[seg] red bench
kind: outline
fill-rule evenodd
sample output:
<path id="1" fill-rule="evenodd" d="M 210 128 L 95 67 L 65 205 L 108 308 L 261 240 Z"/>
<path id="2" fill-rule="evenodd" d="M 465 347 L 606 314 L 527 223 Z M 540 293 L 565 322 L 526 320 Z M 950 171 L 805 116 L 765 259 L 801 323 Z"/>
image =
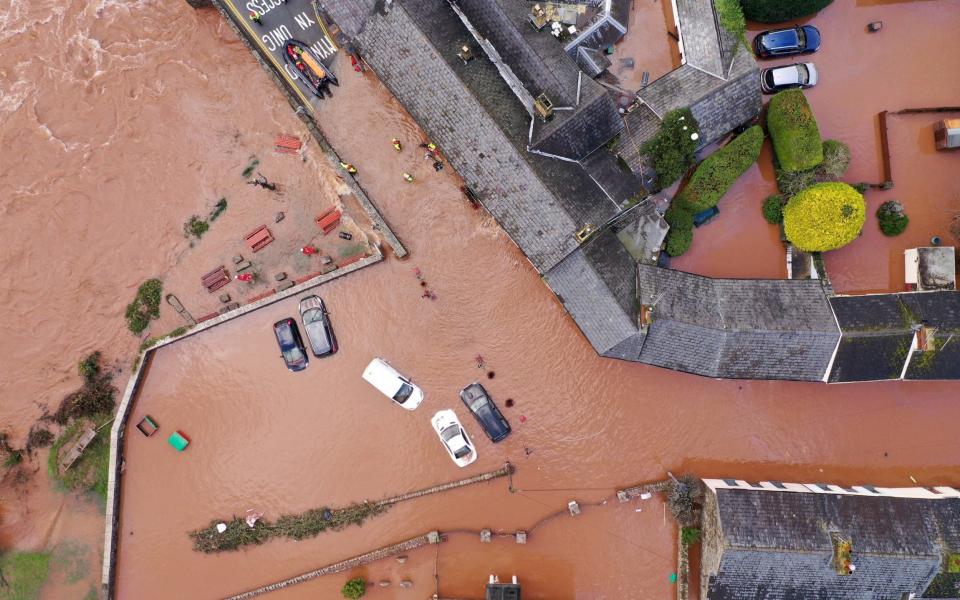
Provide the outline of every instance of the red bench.
<path id="1" fill-rule="evenodd" d="M 334 230 L 339 225 L 342 215 L 340 210 L 336 208 L 331 208 L 320 215 L 315 220 L 318 226 L 323 231 L 324 235 L 328 234 Z"/>
<path id="2" fill-rule="evenodd" d="M 246 236 L 245 240 L 253 252 L 257 252 L 275 240 L 266 225 L 263 225 L 258 228 Z"/>
<path id="3" fill-rule="evenodd" d="M 230 282 L 230 278 L 224 266 L 219 266 L 219 267 L 202 276 L 201 280 L 204 287 L 211 293 L 221 288 Z"/>

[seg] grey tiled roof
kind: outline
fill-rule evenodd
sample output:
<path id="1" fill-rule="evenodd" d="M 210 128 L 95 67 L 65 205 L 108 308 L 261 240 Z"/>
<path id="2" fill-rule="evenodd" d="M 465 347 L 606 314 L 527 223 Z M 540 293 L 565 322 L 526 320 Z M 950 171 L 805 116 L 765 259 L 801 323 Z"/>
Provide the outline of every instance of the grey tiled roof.
<path id="1" fill-rule="evenodd" d="M 831 383 L 886 380 L 900 377 L 914 334 L 908 331 L 902 332 L 843 332 L 828 381 Z"/>
<path id="2" fill-rule="evenodd" d="M 919 594 L 923 592 L 939 568 L 939 557 L 904 557 L 864 556 L 856 558 L 857 571 L 851 576 L 838 576 L 830 566 L 831 553 L 826 551 L 811 553 L 786 553 L 743 550 L 728 550 L 724 554 L 717 574 L 709 577 L 708 600 L 901 600 L 904 592 Z"/>
<path id="3" fill-rule="evenodd" d="M 576 48 L 575 58 L 578 67 L 591 77 L 596 77 L 610 66 L 611 62 L 604 52 L 600 50 L 585 46 L 580 46 Z"/>
<path id="4" fill-rule="evenodd" d="M 904 592 L 921 594 L 939 569 L 942 551 L 957 551 L 959 541 L 960 499 L 941 500 L 730 489 L 720 489 L 716 491 L 722 551 L 719 569 L 709 577 L 709 596 L 711 600 L 757 599 L 768 600 L 835 599 L 899 600 Z M 839 576 L 832 567 L 833 547 L 830 534 L 833 530 L 852 542 L 852 562 L 858 567 L 852 575 Z"/>
<path id="5" fill-rule="evenodd" d="M 623 121 L 618 112 L 614 100 L 595 81 L 584 75 L 582 83 L 584 95 L 581 99 L 581 103 L 574 111 L 555 111 L 553 119 L 547 123 L 542 123 L 538 118 L 535 123 L 532 147 L 538 151 L 575 160 L 581 160 L 619 133 L 623 128 Z"/>
<path id="6" fill-rule="evenodd" d="M 583 247 L 579 248 L 545 275 L 545 280 L 598 353 L 605 354 L 616 348 L 618 352 L 625 352 L 626 348 L 617 348 L 639 334 L 636 313 L 635 295 L 635 277 L 632 260 L 612 234 L 607 232 L 601 232 Z M 636 340 L 627 344 L 639 345 Z"/>
<path id="7" fill-rule="evenodd" d="M 608 151 L 605 147 L 601 147 L 582 160 L 581 165 L 593 181 L 597 183 L 613 201 L 622 204 L 631 199 L 642 190 L 640 182 L 632 172 L 622 169 L 618 163 L 615 155 Z"/>
<path id="8" fill-rule="evenodd" d="M 481 55 L 466 66 L 456 57 L 455 49 L 473 39 L 453 12 L 443 3 L 426 0 L 395 1 L 389 14 L 372 16 L 358 39 L 366 61 L 430 136 L 500 224 L 541 272 L 545 272 L 577 246 L 573 233 L 586 223 L 604 224 L 618 209 L 577 165 L 533 155 L 525 151 L 528 118 L 492 64 Z"/>
<path id="9" fill-rule="evenodd" d="M 373 11 L 377 0 L 320 0 L 319 4 L 348 38 L 356 37 L 362 29 L 367 19 Z"/>
<path id="10" fill-rule="evenodd" d="M 632 0 L 612 0 L 608 11 L 602 2 L 600 12 L 587 24 L 581 26 L 581 30 L 575 38 L 566 44 L 565 48 L 572 56 L 578 47 L 582 47 L 598 49 L 603 49 L 612 45 L 621 39 L 627 31 Z"/>
<path id="11" fill-rule="evenodd" d="M 843 335 L 829 378 L 830 382 L 864 381 L 899 378 L 907 359 L 909 346 L 914 337 L 913 326 L 924 324 L 937 329 L 935 339 L 942 343 L 955 334 L 954 338 L 941 349 L 914 353 L 906 372 L 905 379 L 960 379 L 960 344 L 954 344 L 960 341 L 960 292 L 952 291 L 914 292 L 857 296 L 839 296 L 829 299 Z"/>
<path id="12" fill-rule="evenodd" d="M 653 110 L 645 104 L 641 104 L 624 117 L 625 126 L 616 149 L 617 153 L 630 167 L 636 174 L 652 172 L 652 167 L 649 163 L 649 159 L 641 151 L 642 145 L 647 141 L 655 136 L 661 124 L 661 120 Z"/>
<path id="13" fill-rule="evenodd" d="M 701 139 L 707 140 L 711 143 L 721 138 L 739 126 L 749 121 L 758 115 L 762 107 L 761 97 L 758 92 L 759 71 L 755 68 L 728 82 L 706 97 L 701 99 L 690 106 L 692 114 L 699 124 L 701 132 Z"/>
<path id="14" fill-rule="evenodd" d="M 502 59 L 519 78 L 533 97 L 546 92 L 556 106 L 575 106 L 579 71 L 571 58 L 565 53 L 561 44 L 548 32 L 535 30 L 528 21 L 529 10 L 525 2 L 514 0 L 458 0 L 456 4 L 477 31 L 493 44 Z M 444 4 L 440 0 L 436 0 L 436 4 Z"/>
<path id="15" fill-rule="evenodd" d="M 683 65 L 652 82 L 638 94 L 641 100 L 658 114 L 662 118 L 671 110 L 689 107 L 699 100 L 716 91 L 724 85 L 724 81 L 719 77 L 709 74 L 689 65 Z"/>
<path id="16" fill-rule="evenodd" d="M 713 279 L 647 265 L 638 265 L 638 290 L 640 303 L 653 306 L 652 319 L 640 358 L 641 362 L 707 376 L 727 378 L 821 380 L 838 341 L 839 334 L 823 289 L 818 281 Z"/>
<path id="17" fill-rule="evenodd" d="M 711 0 L 675 0 L 686 63 L 721 78 L 726 75 L 720 49 L 720 28 L 717 23 Z"/>

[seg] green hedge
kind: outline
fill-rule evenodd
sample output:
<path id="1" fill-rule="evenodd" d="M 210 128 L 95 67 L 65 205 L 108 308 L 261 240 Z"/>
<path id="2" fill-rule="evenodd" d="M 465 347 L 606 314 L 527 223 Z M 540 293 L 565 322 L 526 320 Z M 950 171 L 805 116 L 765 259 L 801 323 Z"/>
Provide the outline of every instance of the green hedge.
<path id="1" fill-rule="evenodd" d="M 820 252 L 839 248 L 853 241 L 861 232 L 865 218 L 865 203 L 862 195 L 848 184 L 837 182 L 816 184 L 792 197 L 784 208 L 784 231 L 786 236 L 798 249 L 809 252 Z"/>
<path id="2" fill-rule="evenodd" d="M 762 209 L 763 215 L 766 221 L 771 224 L 776 225 L 781 223 L 783 219 L 784 196 L 780 195 L 771 195 L 766 198 L 763 204 Z"/>
<path id="3" fill-rule="evenodd" d="M 768 105 L 767 122 L 769 132 L 777 159 L 782 169 L 788 171 L 800 171 L 812 169 L 824 161 L 823 143 L 817 124 L 810 107 L 802 91 L 794 89 L 781 92 L 772 97 Z"/>
<path id="4" fill-rule="evenodd" d="M 666 241 L 666 251 L 672 257 L 680 256 L 688 250 L 692 244 L 693 232 L 693 216 L 688 210 L 679 203 L 674 201 L 665 214 L 664 218 L 670 226 Z"/>
<path id="5" fill-rule="evenodd" d="M 851 157 L 850 148 L 842 142 L 835 140 L 824 140 L 822 148 L 824 161 L 812 169 L 800 171 L 786 171 L 775 163 L 775 169 L 777 186 L 781 193 L 790 196 L 795 194 L 816 183 L 841 180 L 848 167 Z"/>
<path id="6" fill-rule="evenodd" d="M 759 157 L 764 138 L 763 130 L 758 126 L 753 126 L 722 148 L 712 154 L 700 164 L 684 189 L 675 197 L 674 202 L 678 202 L 693 214 L 706 210 L 715 206 L 729 188 Z"/>
<path id="7" fill-rule="evenodd" d="M 832 3 L 832 0 L 740 0 L 746 19 L 757 22 L 766 23 L 776 23 L 790 20 L 816 13 Z"/>
<path id="8" fill-rule="evenodd" d="M 663 189 L 682 177 L 694 163 L 698 140 L 690 138 L 694 134 L 699 138 L 699 125 L 688 108 L 672 110 L 665 117 L 656 135 L 641 146 L 641 152 L 650 156 L 657 174 L 657 187 Z"/>

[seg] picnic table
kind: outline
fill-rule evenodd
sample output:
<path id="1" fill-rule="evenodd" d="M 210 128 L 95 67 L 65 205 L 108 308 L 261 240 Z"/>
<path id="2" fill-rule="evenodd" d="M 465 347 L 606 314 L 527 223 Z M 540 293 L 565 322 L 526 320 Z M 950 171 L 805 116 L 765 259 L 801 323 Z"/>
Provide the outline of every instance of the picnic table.
<path id="1" fill-rule="evenodd" d="M 204 287 L 211 293 L 212 293 L 224 286 L 230 282 L 230 278 L 224 266 L 222 265 L 202 276 L 201 280 Z"/>
<path id="2" fill-rule="evenodd" d="M 257 252 L 275 240 L 266 225 L 262 225 L 256 229 L 245 237 L 246 242 L 253 252 Z"/>
<path id="3" fill-rule="evenodd" d="M 342 214 L 340 210 L 334 207 L 329 209 L 317 217 L 315 220 L 318 225 L 325 235 L 330 233 L 339 225 Z"/>

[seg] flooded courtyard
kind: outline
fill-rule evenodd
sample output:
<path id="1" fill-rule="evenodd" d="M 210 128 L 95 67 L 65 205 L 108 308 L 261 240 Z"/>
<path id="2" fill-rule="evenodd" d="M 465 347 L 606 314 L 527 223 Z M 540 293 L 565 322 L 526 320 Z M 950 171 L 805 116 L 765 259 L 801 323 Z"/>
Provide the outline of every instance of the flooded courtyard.
<path id="1" fill-rule="evenodd" d="M 465 202 L 455 172 L 436 173 L 416 149 L 424 135 L 371 74 L 354 75 L 340 56 L 341 88 L 317 111 L 321 126 L 410 251 L 409 259 L 393 258 L 317 289 L 327 303 L 342 351 L 295 374 L 285 371 L 270 327 L 274 321 L 297 313 L 293 298 L 157 351 L 130 419 L 123 483 L 117 585 L 117 598 L 215 598 L 265 584 L 434 529 L 449 533 L 449 542 L 412 552 L 409 562 L 381 561 L 359 574 L 394 585 L 368 592 L 369 598 L 426 597 L 438 588 L 443 596 L 477 597 L 488 574 L 518 575 L 530 598 L 665 598 L 673 596 L 676 529 L 659 500 L 592 506 L 619 487 L 687 471 L 701 476 L 898 485 L 960 484 L 960 447 L 954 441 L 956 383 L 918 382 L 831 386 L 784 382 L 717 381 L 597 357 L 552 293 L 490 216 Z M 49 70 L 96 83 L 63 105 L 51 101 L 69 84 L 51 75 L 22 99 L 28 110 L 3 110 L 2 137 L 10 145 L 16 135 L 23 153 L 2 167 L 5 292 L 5 370 L 0 422 L 21 437 L 40 411 L 76 386 L 74 359 L 98 347 L 126 366 L 139 341 L 123 329 L 122 310 L 143 278 L 161 273 L 171 289 L 192 287 L 209 258 L 193 252 L 181 230 L 184 220 L 228 192 L 232 205 L 203 242 L 250 228 L 284 208 L 245 184 L 238 173 L 258 151 L 271 178 L 310 185 L 329 203 L 341 185 L 326 166 L 263 153 L 277 132 L 294 130 L 299 122 L 216 11 L 189 12 L 176 2 L 93 8 L 11 5 L 15 20 L 71 38 L 78 26 L 91 38 Z M 824 35 L 824 48 L 814 56 L 823 81 L 808 94 L 824 138 L 841 139 L 854 151 L 847 181 L 881 181 L 876 112 L 957 103 L 960 85 L 928 74 L 960 70 L 955 30 L 960 18 L 951 2 L 877 3 L 839 1 L 812 20 Z M 946 234 L 948 211 L 958 209 L 955 156 L 932 151 L 931 116 L 891 117 L 890 137 L 895 189 L 867 192 L 868 218 L 862 238 L 826 256 L 826 267 L 838 292 L 901 289 L 902 250 Z M 508 460 L 517 466 L 512 494 L 502 480 L 405 503 L 362 525 L 300 542 L 276 541 L 230 554 L 195 553 L 186 532 L 255 507 L 267 517 L 392 495 L 497 468 Z M 712 276 L 782 278 L 786 271 L 777 229 L 763 222 L 759 204 L 776 189 L 768 150 L 721 202 L 721 217 L 698 231 L 691 251 L 672 266 Z M 28 550 L 66 539 L 85 541 L 96 564 L 103 524 L 91 504 L 53 492 L 41 474 L 26 493 L 4 491 L 2 545 Z M 426 391 L 424 404 L 411 414 L 395 407 L 359 377 L 373 356 L 382 356 Z M 506 442 L 491 445 L 458 400 L 460 388 L 481 380 L 515 429 Z M 479 460 L 465 470 L 454 467 L 428 424 L 432 413 L 453 407 L 478 446 Z M 883 238 L 871 213 L 891 197 L 903 202 L 912 222 L 902 237 Z M 277 598 L 335 598 L 346 577 L 332 576 L 277 592 Z M 481 546 L 476 532 L 485 527 L 497 532 L 531 531 L 527 546 L 502 538 Z M 99 579 L 93 563 L 86 582 L 53 581 L 43 594 L 54 599 Z M 535 524 L 573 499 L 585 504 L 584 514 Z M 146 439 L 132 426 L 146 413 L 161 425 L 160 435 Z M 9 66 L 4 62 L 5 92 L 37 65 Z M 177 454 L 164 440 L 175 428 L 191 436 L 189 450 Z M 27 46 L 17 36 L 2 38 L 6 55 L 26 60 Z M 165 306 L 156 334 L 181 324 Z M 414 269 L 419 268 L 437 300 L 424 299 Z M 863 25 L 882 17 L 883 32 L 866 34 Z M 74 318 L 62 311 L 64 296 L 79 304 Z M 415 581 L 412 592 L 395 589 L 403 577 Z M 403 140 L 404 153 L 390 148 L 393 136 Z M 227 84 L 242 80 L 243 94 Z"/>

